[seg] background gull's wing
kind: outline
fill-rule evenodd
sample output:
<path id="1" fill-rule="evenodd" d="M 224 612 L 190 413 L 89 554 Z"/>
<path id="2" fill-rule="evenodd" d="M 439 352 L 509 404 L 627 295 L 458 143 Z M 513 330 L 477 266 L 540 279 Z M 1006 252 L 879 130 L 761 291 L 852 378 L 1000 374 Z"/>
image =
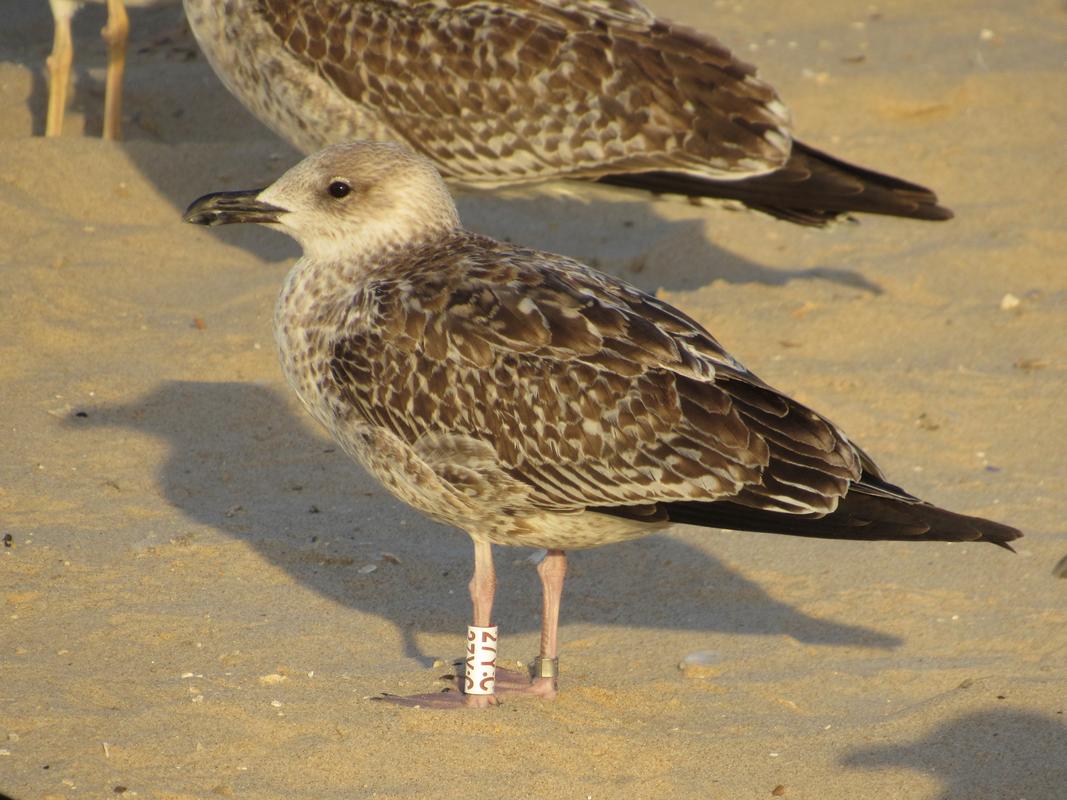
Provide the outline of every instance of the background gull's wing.
<path id="1" fill-rule="evenodd" d="M 739 177 L 770 172 L 786 163 L 790 150 L 789 115 L 771 88 L 711 37 L 672 23 L 656 20 L 641 6 L 628 0 L 601 0 L 595 3 L 518 1 L 504 5 L 481 2 L 355 3 L 350 0 L 260 0 L 257 10 L 289 53 L 319 74 L 355 103 L 372 108 L 413 148 L 433 159 L 447 177 L 462 183 L 487 186 L 560 177 L 597 177 L 622 172 L 659 170 L 705 177 Z"/>
<path id="2" fill-rule="evenodd" d="M 544 15 L 551 12 L 551 8 L 557 8 L 564 12 L 576 12 L 584 14 L 593 14 L 602 19 L 648 24 L 656 20 L 655 14 L 643 4 L 634 0 L 509 0 L 509 6 L 528 13 Z M 450 7 L 484 4 L 485 0 L 443 0 Z"/>
<path id="3" fill-rule="evenodd" d="M 710 36 L 658 18 L 634 0 L 511 0 L 504 4 L 473 0 L 355 3 L 350 0 L 259 0 L 255 8 L 280 47 L 350 102 L 373 113 L 395 135 L 431 159 L 455 183 L 486 188 L 565 177 L 591 179 L 652 192 L 737 200 L 751 208 L 798 224 L 822 226 L 853 211 L 932 220 L 950 219 L 952 215 L 926 187 L 848 163 L 791 139 L 789 113 L 769 85 Z"/>

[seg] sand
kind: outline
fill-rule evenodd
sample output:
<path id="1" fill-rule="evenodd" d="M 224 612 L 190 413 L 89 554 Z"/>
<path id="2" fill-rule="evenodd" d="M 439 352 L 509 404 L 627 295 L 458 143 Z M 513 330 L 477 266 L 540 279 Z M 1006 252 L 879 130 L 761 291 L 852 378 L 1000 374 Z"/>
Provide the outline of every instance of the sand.
<path id="1" fill-rule="evenodd" d="M 826 542 L 691 528 L 573 556 L 562 613 L 562 694 L 555 703 L 513 702 L 485 713 L 434 713 L 369 702 L 375 693 L 429 691 L 460 649 L 468 612 L 469 540 L 394 502 L 314 427 L 285 388 L 272 346 L 270 310 L 296 246 L 265 229 L 202 230 L 179 222 L 185 204 L 207 191 L 263 185 L 299 157 L 231 100 L 181 29 L 178 9 L 133 10 L 124 144 L 102 143 L 102 11 L 90 7 L 76 22 L 76 83 L 64 138 L 44 141 L 44 61 L 52 36 L 46 3 L 14 3 L 0 26 L 0 401 L 0 792 L 12 798 L 429 798 L 445 796 L 567 798 L 904 798 L 1067 799 L 1067 581 L 1052 575 L 1067 546 L 1063 514 L 1067 460 L 1067 147 L 1067 8 L 1056 2 L 818 3 L 658 1 L 655 10 L 709 31 L 758 64 L 794 110 L 799 136 L 840 156 L 934 186 L 959 217 L 940 225 L 874 218 L 817 232 L 746 213 L 599 190 L 546 189 L 459 201 L 468 227 L 589 260 L 680 305 L 765 379 L 830 415 L 908 489 L 947 507 L 1012 523 L 1027 532 L 1016 556 L 987 545 Z M 505 659 L 526 661 L 536 653 L 539 598 L 529 550 L 498 550 L 498 616 Z"/>

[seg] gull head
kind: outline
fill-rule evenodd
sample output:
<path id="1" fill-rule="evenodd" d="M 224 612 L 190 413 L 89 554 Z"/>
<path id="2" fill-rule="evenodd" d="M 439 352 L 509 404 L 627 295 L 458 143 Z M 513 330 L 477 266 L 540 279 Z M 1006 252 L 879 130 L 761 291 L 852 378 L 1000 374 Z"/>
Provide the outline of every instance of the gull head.
<path id="1" fill-rule="evenodd" d="M 328 259 L 369 254 L 427 240 L 459 227 L 456 207 L 439 173 L 430 161 L 399 144 L 362 141 L 331 146 L 302 160 L 265 189 L 217 192 L 203 196 L 192 203 L 182 217 L 186 222 L 208 226 L 248 222 L 270 224 L 299 241 L 307 257 Z"/>

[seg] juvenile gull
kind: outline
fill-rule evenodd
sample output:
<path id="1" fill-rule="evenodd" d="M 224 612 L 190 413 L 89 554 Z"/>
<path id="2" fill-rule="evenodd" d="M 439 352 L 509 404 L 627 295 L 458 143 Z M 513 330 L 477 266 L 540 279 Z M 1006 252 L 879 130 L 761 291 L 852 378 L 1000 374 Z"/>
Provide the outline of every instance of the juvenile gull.
<path id="1" fill-rule="evenodd" d="M 835 539 L 985 541 L 1005 546 L 1022 534 L 1005 525 L 941 510 L 888 483 L 873 461 L 828 420 L 770 387 L 728 354 L 698 323 L 663 301 L 571 259 L 496 241 L 464 230 L 445 184 L 428 160 L 396 144 L 357 142 L 328 148 L 296 165 L 267 189 L 209 194 L 190 205 L 184 220 L 206 226 L 250 221 L 274 225 L 300 242 L 304 255 L 290 270 L 275 309 L 275 332 L 284 373 L 307 409 L 355 459 L 396 496 L 435 519 L 467 531 L 475 542 L 475 569 L 470 586 L 475 626 L 489 626 L 494 589 L 491 544 L 543 547 L 549 552 L 538 568 L 545 593 L 542 644 L 534 683 L 518 689 L 554 696 L 558 614 L 567 551 L 635 538 L 677 523 Z M 414 702 L 448 705 L 458 696 L 432 695 Z"/>
<path id="2" fill-rule="evenodd" d="M 431 159 L 449 182 L 466 187 L 491 188 L 563 178 L 586 179 L 662 193 L 735 199 L 754 209 L 801 224 L 820 225 L 852 211 L 943 221 L 953 216 L 927 188 L 843 162 L 791 138 L 790 116 L 772 88 L 710 36 L 657 17 L 637 0 L 257 0 L 184 0 L 187 17 L 201 48 L 227 88 L 266 125 L 305 153 L 354 138 L 402 142 Z"/>

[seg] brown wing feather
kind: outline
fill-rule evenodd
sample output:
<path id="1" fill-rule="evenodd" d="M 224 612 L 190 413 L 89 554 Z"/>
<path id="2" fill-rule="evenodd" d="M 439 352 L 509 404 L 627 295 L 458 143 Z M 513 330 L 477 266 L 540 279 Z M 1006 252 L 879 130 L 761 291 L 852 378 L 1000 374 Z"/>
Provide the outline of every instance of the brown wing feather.
<path id="1" fill-rule="evenodd" d="M 447 434 L 491 444 L 500 470 L 531 489 L 523 498 L 533 508 L 560 510 L 730 498 L 739 504 L 790 514 L 827 514 L 861 474 L 861 455 L 830 422 L 767 386 L 730 357 L 700 325 L 655 298 L 564 258 L 510 247 L 463 233 L 436 245 L 378 269 L 353 304 L 366 324 L 335 342 L 331 373 L 346 401 L 367 419 L 392 431 L 413 446 L 423 437 Z"/>
<path id="2" fill-rule="evenodd" d="M 475 184 L 506 183 L 550 177 L 593 177 L 630 170 L 674 170 L 703 176 L 761 174 L 784 164 L 789 154 L 789 119 L 773 90 L 713 38 L 655 18 L 631 0 L 604 0 L 591 4 L 570 1 L 515 0 L 505 6 L 472 2 L 374 3 L 343 0 L 260 0 L 256 9 L 289 53 L 314 69 L 356 104 L 374 109 L 407 144 L 433 159 L 447 177 Z"/>

